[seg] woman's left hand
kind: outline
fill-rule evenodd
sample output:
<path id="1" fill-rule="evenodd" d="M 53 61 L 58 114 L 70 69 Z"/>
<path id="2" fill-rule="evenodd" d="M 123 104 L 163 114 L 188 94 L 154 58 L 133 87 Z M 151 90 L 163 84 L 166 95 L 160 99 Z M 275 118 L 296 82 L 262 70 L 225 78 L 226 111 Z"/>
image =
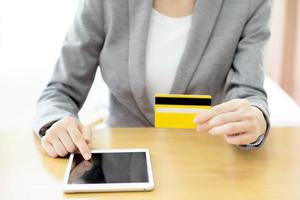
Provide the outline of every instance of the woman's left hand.
<path id="1" fill-rule="evenodd" d="M 209 110 L 204 110 L 200 112 L 198 116 L 194 119 L 194 123 L 198 124 L 197 129 L 198 132 L 207 132 L 212 135 L 223 135 L 228 143 L 236 145 L 248 144 L 252 143 L 256 141 L 260 135 L 264 134 L 266 130 L 266 122 L 264 117 L 262 113 L 258 108 L 251 105 L 247 100 L 243 99 L 236 99 L 229 101 L 213 107 Z"/>

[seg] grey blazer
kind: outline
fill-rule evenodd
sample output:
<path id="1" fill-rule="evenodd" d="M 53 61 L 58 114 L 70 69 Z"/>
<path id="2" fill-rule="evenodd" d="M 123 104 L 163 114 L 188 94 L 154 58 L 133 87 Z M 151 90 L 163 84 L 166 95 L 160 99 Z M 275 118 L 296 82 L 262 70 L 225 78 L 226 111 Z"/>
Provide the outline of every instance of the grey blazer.
<path id="1" fill-rule="evenodd" d="M 96 71 L 99 66 L 103 77 L 110 91 L 110 103 L 108 125 L 112 127 L 143 127 L 153 126 L 154 116 L 153 108 L 146 95 L 145 78 L 145 56 L 149 21 L 153 0 L 82 0 L 75 17 L 74 22 L 64 41 L 62 49 L 51 80 L 38 101 L 36 115 L 34 119 L 34 131 L 43 135 L 46 128 L 55 121 L 67 116 L 72 116 L 76 118 L 79 110 L 83 105 L 95 76 Z M 269 125 L 269 117 L 266 93 L 263 88 L 264 75 L 262 67 L 262 49 L 269 36 L 268 22 L 270 14 L 270 0 L 198 0 L 196 2 L 189 37 L 177 71 L 171 93 L 182 94 L 204 94 L 213 95 L 213 105 L 235 98 L 244 98 L 250 101 L 252 105 L 258 107 L 264 114 Z"/>

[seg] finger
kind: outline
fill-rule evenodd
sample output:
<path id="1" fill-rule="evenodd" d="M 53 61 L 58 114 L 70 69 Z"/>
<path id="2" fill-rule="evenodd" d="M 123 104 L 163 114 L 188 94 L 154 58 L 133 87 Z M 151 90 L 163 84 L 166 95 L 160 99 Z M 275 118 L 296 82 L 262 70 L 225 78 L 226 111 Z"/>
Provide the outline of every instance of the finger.
<path id="1" fill-rule="evenodd" d="M 230 144 L 238 145 L 249 144 L 256 141 L 257 139 L 257 135 L 255 134 L 248 133 L 244 133 L 242 134 L 241 134 L 233 136 L 229 135 L 225 135 L 225 137 L 226 141 Z"/>
<path id="2" fill-rule="evenodd" d="M 49 156 L 54 158 L 58 156 L 58 155 L 51 144 L 49 143 L 45 137 L 45 135 L 42 139 L 41 143 L 43 148 Z"/>
<path id="3" fill-rule="evenodd" d="M 237 122 L 242 121 L 241 116 L 241 114 L 237 112 L 228 112 L 226 113 L 220 114 L 215 116 L 209 120 L 208 125 L 210 129 L 216 127 L 216 126 L 220 126 L 231 122 Z"/>
<path id="4" fill-rule="evenodd" d="M 57 154 L 61 157 L 65 157 L 68 153 L 68 152 L 61 141 L 57 136 L 51 138 L 53 139 L 49 142 L 52 144 L 52 145 Z"/>
<path id="5" fill-rule="evenodd" d="M 84 139 L 82 134 L 75 123 L 68 123 L 66 127 L 67 130 L 73 141 L 77 147 L 84 158 L 85 160 L 89 160 L 91 157 L 90 149 L 89 148 L 87 144 Z"/>
<path id="6" fill-rule="evenodd" d="M 196 130 L 200 133 L 204 133 L 208 131 L 209 130 L 209 126 L 208 122 L 206 122 L 200 125 L 198 125 Z"/>
<path id="7" fill-rule="evenodd" d="M 237 108 L 237 103 L 234 102 L 236 101 L 230 101 L 223 103 L 213 107 L 209 110 L 207 112 L 203 112 L 198 115 L 196 120 L 195 120 L 199 125 L 207 121 L 208 121 L 215 116 L 220 114 L 228 112 L 232 112 L 236 110 L 238 107 Z"/>
<path id="8" fill-rule="evenodd" d="M 92 131 L 90 127 L 86 126 L 81 126 L 81 130 L 83 135 L 83 137 L 87 143 L 88 144 L 92 143 L 91 142 L 92 136 Z"/>
<path id="9" fill-rule="evenodd" d="M 201 119 L 203 115 L 204 117 L 205 113 L 206 113 L 210 110 L 208 109 L 202 109 L 198 111 L 197 115 L 194 119 L 193 121 L 195 124 L 199 124 L 200 120 L 200 117 Z"/>
<path id="10" fill-rule="evenodd" d="M 248 132 L 250 130 L 250 126 L 251 127 L 249 122 L 244 122 L 245 121 L 241 122 L 233 122 L 229 123 L 219 126 L 214 127 L 208 131 L 212 135 L 232 135 L 232 134 Z"/>
<path id="11" fill-rule="evenodd" d="M 61 130 L 63 131 L 59 131 L 57 134 L 58 137 L 63 144 L 66 150 L 71 153 L 72 152 L 73 152 L 77 149 L 70 136 L 67 132 L 66 130 Z"/>

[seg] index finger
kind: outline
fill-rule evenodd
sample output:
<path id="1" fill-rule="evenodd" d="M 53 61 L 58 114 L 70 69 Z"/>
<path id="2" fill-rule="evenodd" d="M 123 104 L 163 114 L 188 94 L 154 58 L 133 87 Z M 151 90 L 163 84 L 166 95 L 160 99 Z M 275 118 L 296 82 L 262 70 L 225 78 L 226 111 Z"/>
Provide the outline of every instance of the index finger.
<path id="1" fill-rule="evenodd" d="M 87 126 L 80 125 L 79 128 L 82 133 L 84 139 L 88 145 L 91 143 L 92 137 L 92 131 L 91 127 Z"/>
<path id="2" fill-rule="evenodd" d="M 237 107 L 235 102 L 233 101 L 229 101 L 215 106 L 213 107 L 209 110 L 205 112 L 200 112 L 198 116 L 195 118 L 194 122 L 200 125 L 208 121 L 214 117 L 220 114 L 226 113 L 227 112 L 231 112 L 235 110 L 236 110 Z"/>
<path id="3" fill-rule="evenodd" d="M 66 128 L 73 141 L 79 150 L 85 160 L 89 160 L 91 157 L 91 153 L 89 148 L 83 137 L 82 133 L 79 131 L 78 127 L 74 124 L 69 124 Z"/>

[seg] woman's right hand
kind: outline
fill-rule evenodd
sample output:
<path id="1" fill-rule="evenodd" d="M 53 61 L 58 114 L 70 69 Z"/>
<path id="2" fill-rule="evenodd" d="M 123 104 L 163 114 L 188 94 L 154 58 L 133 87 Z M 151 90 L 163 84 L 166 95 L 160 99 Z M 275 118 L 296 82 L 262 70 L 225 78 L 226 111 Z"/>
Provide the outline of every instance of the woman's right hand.
<path id="1" fill-rule="evenodd" d="M 46 132 L 45 136 L 42 137 L 41 143 L 43 148 L 49 156 L 54 157 L 64 157 L 68 154 L 78 149 L 82 155 L 85 160 L 89 160 L 91 158 L 91 154 L 90 149 L 88 145 L 91 141 L 91 128 L 82 125 L 78 121 L 71 117 L 66 117 L 54 123 Z"/>

